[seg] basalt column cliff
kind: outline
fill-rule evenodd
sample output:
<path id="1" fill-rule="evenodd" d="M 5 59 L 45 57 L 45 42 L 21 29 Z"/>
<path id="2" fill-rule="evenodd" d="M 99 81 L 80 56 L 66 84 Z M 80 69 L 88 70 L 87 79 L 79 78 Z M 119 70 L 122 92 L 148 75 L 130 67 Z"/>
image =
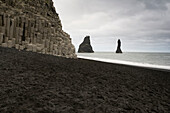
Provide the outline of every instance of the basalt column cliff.
<path id="1" fill-rule="evenodd" d="M 62 27 L 61 22 L 58 15 L 55 10 L 52 0 L 0 0 L 0 46 L 19 49 L 22 50 L 37 52 L 45 54 L 49 54 L 59 56 L 74 58 L 76 57 L 75 51 L 75 47 L 72 45 L 70 36 L 62 30 Z"/>

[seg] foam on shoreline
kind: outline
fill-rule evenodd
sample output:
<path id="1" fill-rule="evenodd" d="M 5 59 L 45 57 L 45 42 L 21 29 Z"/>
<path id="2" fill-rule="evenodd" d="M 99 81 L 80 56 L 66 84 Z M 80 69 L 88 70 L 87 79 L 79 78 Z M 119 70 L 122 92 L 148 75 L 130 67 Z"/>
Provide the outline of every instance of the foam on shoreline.
<path id="1" fill-rule="evenodd" d="M 82 56 L 78 56 L 78 58 L 85 59 L 93 60 L 98 61 L 109 63 L 113 63 L 126 65 L 135 66 L 141 67 L 150 68 L 161 70 L 166 70 L 170 71 L 170 66 L 157 65 L 144 63 L 133 62 L 125 61 L 118 60 L 108 59 L 98 58 L 86 57 Z"/>

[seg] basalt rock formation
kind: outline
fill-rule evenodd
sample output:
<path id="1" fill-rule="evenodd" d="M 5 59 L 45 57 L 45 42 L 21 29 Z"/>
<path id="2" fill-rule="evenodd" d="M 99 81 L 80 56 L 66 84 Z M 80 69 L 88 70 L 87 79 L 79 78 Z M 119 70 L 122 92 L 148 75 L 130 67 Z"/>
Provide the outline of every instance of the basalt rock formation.
<path id="1" fill-rule="evenodd" d="M 94 52 L 90 43 L 90 36 L 86 36 L 84 39 L 84 40 L 80 45 L 78 51 L 80 53 L 93 53 Z"/>
<path id="2" fill-rule="evenodd" d="M 118 43 L 118 44 L 117 48 L 116 53 L 122 53 L 121 46 L 121 42 L 119 38 Z"/>
<path id="3" fill-rule="evenodd" d="M 57 13 L 53 5 L 53 1 L 51 0 L 0 0 L 0 46 L 4 47 L 15 48 L 20 50 L 24 50 L 42 53 L 45 54 L 49 54 L 59 56 L 67 57 L 71 58 L 75 58 L 76 56 L 75 52 L 75 48 L 71 42 L 71 40 L 70 35 L 63 31 L 62 28 L 61 22 Z"/>

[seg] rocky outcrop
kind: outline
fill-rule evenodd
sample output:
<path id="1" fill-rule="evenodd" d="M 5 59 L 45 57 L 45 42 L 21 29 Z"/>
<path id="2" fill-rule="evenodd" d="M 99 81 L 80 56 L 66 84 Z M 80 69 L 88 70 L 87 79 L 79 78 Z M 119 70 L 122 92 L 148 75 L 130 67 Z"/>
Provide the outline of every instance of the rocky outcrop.
<path id="1" fill-rule="evenodd" d="M 118 43 L 118 44 L 117 48 L 116 53 L 122 53 L 121 46 L 121 42 L 119 38 Z"/>
<path id="2" fill-rule="evenodd" d="M 58 15 L 55 10 L 52 0 L 0 0 L 0 46 L 19 49 L 20 50 L 24 50 L 42 53 L 45 54 L 49 54 L 59 56 L 67 57 L 71 58 L 75 58 L 76 56 L 75 52 L 75 48 L 71 42 L 71 40 L 70 35 L 63 31 L 62 28 L 61 22 Z"/>
<path id="3" fill-rule="evenodd" d="M 84 39 L 84 40 L 80 45 L 78 51 L 80 53 L 93 53 L 94 52 L 90 43 L 90 36 L 86 36 Z"/>

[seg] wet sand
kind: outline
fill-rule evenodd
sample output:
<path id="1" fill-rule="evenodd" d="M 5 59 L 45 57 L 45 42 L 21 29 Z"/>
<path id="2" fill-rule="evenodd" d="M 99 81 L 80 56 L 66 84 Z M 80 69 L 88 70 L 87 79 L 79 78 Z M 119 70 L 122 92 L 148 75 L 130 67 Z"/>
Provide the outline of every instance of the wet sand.
<path id="1" fill-rule="evenodd" d="M 40 54 L 31 52 L 19 51 L 14 49 L 0 48 L 0 112 L 16 112 L 14 113 L 22 112 L 26 113 L 35 112 L 46 113 L 50 112 L 59 113 L 120 113 L 166 113 L 170 112 L 170 72 L 152 69 L 121 65 L 119 64 L 104 63 L 96 61 L 87 60 L 79 59 L 69 59 L 47 55 Z"/>

